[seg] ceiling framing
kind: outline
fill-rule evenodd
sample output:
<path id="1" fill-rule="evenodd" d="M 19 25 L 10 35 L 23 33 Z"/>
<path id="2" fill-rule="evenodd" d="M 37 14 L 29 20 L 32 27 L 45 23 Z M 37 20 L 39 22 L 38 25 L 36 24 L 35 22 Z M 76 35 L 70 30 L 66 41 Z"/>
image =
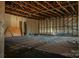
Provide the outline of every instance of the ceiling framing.
<path id="1" fill-rule="evenodd" d="M 79 15 L 77 14 L 78 12 L 78 2 L 76 1 L 6 1 L 5 4 L 5 12 L 7 13 L 16 15 L 29 18 L 34 19 L 43 19 L 53 17 L 60 17 L 72 15 Z"/>

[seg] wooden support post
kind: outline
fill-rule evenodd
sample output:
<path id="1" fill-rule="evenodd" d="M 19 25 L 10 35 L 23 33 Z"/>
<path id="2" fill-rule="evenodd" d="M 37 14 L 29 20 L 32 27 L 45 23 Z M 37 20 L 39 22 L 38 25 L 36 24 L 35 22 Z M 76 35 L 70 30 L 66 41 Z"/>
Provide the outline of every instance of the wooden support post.
<path id="1" fill-rule="evenodd" d="M 45 35 L 46 33 L 46 20 L 44 20 L 45 26 Z"/>
<path id="2" fill-rule="evenodd" d="M 3 58 L 4 56 L 4 33 L 5 27 L 4 29 L 5 19 L 5 2 L 4 1 L 0 1 L 0 58 Z M 6 25 L 5 26 L 6 28 Z"/>
<path id="3" fill-rule="evenodd" d="M 79 0 L 78 3 L 78 11 L 77 15 L 78 19 L 78 37 L 79 35 Z"/>
<path id="4" fill-rule="evenodd" d="M 51 35 L 51 30 L 52 26 L 51 28 L 51 22 L 52 22 L 50 18 L 50 33 Z"/>
<path id="5" fill-rule="evenodd" d="M 55 29 L 54 23 L 55 23 L 53 18 L 53 34 Z"/>
<path id="6" fill-rule="evenodd" d="M 63 15 L 63 31 L 65 34 L 65 22 L 64 24 L 65 20 L 64 22 L 65 18 Z"/>
<path id="7" fill-rule="evenodd" d="M 60 20 L 62 18 L 59 18 L 59 30 L 60 32 L 60 25 L 61 21 Z"/>
<path id="8" fill-rule="evenodd" d="M 61 31 L 62 27 L 61 20 L 62 22 L 62 18 L 60 18 L 60 33 Z"/>
<path id="9" fill-rule="evenodd" d="M 77 19 L 77 37 L 78 35 L 78 16 L 75 17 L 77 17 L 76 21 Z"/>
<path id="10" fill-rule="evenodd" d="M 68 26 L 69 16 L 67 19 L 67 32 L 69 35 L 69 24 Z"/>
<path id="11" fill-rule="evenodd" d="M 73 15 L 72 17 L 72 37 L 73 35 Z"/>
<path id="12" fill-rule="evenodd" d="M 51 33 L 51 17 L 49 20 L 49 24 L 50 26 L 49 25 L 50 31 L 50 35 Z"/>
<path id="13" fill-rule="evenodd" d="M 48 25 L 49 25 L 48 22 L 49 22 L 47 18 L 47 35 L 48 33 L 49 28 Z"/>
<path id="14" fill-rule="evenodd" d="M 56 22 L 56 26 L 55 24 L 56 27 L 56 34 L 57 32 L 57 16 L 55 22 Z"/>
<path id="15" fill-rule="evenodd" d="M 42 19 L 41 21 L 41 35 L 42 33 Z"/>
<path id="16" fill-rule="evenodd" d="M 39 29 L 40 31 L 39 27 L 40 29 L 39 22 L 40 20 L 38 20 L 38 34 L 40 33 Z"/>
<path id="17" fill-rule="evenodd" d="M 54 34 L 55 32 L 55 28 L 56 30 L 55 23 L 55 17 L 54 20 Z"/>
<path id="18" fill-rule="evenodd" d="M 47 33 L 47 26 L 48 28 L 47 23 L 47 18 L 46 21 L 46 35 Z"/>

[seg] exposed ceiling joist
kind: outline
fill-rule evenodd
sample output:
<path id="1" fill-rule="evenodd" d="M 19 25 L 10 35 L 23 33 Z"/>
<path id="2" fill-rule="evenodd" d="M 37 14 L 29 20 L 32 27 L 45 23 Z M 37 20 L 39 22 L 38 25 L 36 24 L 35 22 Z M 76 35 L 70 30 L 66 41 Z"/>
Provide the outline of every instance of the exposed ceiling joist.
<path id="1" fill-rule="evenodd" d="M 35 10 L 30 8 L 22 4 L 22 2 L 20 5 L 20 1 L 16 2 L 17 1 L 13 2 L 19 6 L 24 10 L 30 9 L 32 11 L 37 11 Z"/>
<path id="2" fill-rule="evenodd" d="M 32 8 L 28 7 L 30 9 L 33 11 L 35 11 L 35 13 L 29 12 L 28 13 L 32 14 L 39 17 L 43 17 L 44 16 L 40 16 L 37 14 L 35 14 L 40 12 Z M 21 8 L 23 6 L 27 11 L 27 7 L 26 9 L 27 6 L 24 5 L 22 4 L 21 3 Z M 46 15 L 48 14 L 43 13 L 40 14 L 48 16 Z M 24 2 L 23 3 L 27 5 L 29 5 Z M 18 4 L 19 6 L 19 3 Z M 32 7 L 32 6 L 31 5 L 31 7 Z"/>
<path id="3" fill-rule="evenodd" d="M 6 9 L 5 13 L 6 12 L 7 13 L 14 14 L 19 16 L 28 17 L 24 15 L 14 11 Z"/>
<path id="4" fill-rule="evenodd" d="M 46 3 L 50 6 L 53 8 L 51 9 L 54 9 L 61 13 L 65 15 L 67 15 L 67 14 L 58 9 L 54 7 L 52 7 L 54 6 L 49 3 L 50 2 L 44 1 Z"/>
<path id="5" fill-rule="evenodd" d="M 66 16 L 66 17 L 70 15 L 70 16 L 75 15 L 77 15 L 78 10 L 76 9 L 78 9 L 77 4 L 77 2 L 72 1 L 74 2 L 71 1 L 67 2 L 69 1 L 64 2 L 60 2 L 52 1 L 48 2 L 50 1 L 9 1 L 5 2 L 6 4 L 5 5 L 6 9 L 5 9 L 7 13 L 9 13 L 13 14 L 14 12 L 15 15 L 19 15 L 22 16 L 22 14 L 24 18 L 25 17 L 33 19 L 43 19 L 53 17 L 59 17 Z M 55 4 L 52 3 L 56 2 L 55 3 Z M 72 9 L 73 12 L 71 12 Z M 12 13 L 11 11 L 12 9 Z"/>
<path id="6" fill-rule="evenodd" d="M 58 16 L 60 16 L 60 14 L 57 14 L 58 13 L 52 10 L 50 10 L 46 7 L 39 3 L 39 2 L 36 1 L 34 2 L 41 6 L 47 10 L 51 11 L 51 12 L 56 14 Z"/>
<path id="7" fill-rule="evenodd" d="M 37 8 L 35 9 L 42 11 L 40 10 L 43 10 L 38 7 L 26 2 L 24 2 L 24 3 L 29 5 L 34 8 Z M 31 2 L 32 2 L 32 1 L 31 0 Z"/>
<path id="8" fill-rule="evenodd" d="M 25 2 L 22 3 L 24 3 L 31 6 L 32 7 L 36 8 L 36 7 L 32 5 Z M 43 15 L 48 16 L 48 15 L 44 13 L 40 13 Z M 39 11 L 35 10 L 37 14 L 38 12 L 39 14 Z M 38 9 L 39 9 L 39 8 L 38 7 Z"/>
<path id="9" fill-rule="evenodd" d="M 77 14 L 74 8 L 70 3 L 68 0 L 67 2 L 75 13 L 76 14 Z"/>
<path id="10" fill-rule="evenodd" d="M 9 9 L 9 10 L 12 9 L 10 10 L 15 10 L 21 12 L 25 14 L 25 16 L 29 17 L 33 17 L 31 16 L 35 17 L 34 16 L 37 18 L 40 18 L 40 15 L 39 17 L 34 15 L 35 16 L 32 15 L 29 16 L 28 13 L 22 10 L 16 8 L 12 8 L 8 6 L 5 7 Z"/>
<path id="11" fill-rule="evenodd" d="M 41 10 L 43 11 L 39 12 L 40 14 L 45 12 L 46 13 L 48 11 L 53 10 L 51 9 L 47 10 Z M 70 5 L 67 5 L 63 7 L 68 7 Z M 76 5 L 76 3 L 75 3 L 71 5 Z M 62 8 L 60 7 L 56 8 L 58 9 Z M 68 16 L 68 15 L 67 14 L 67 16 Z"/>
<path id="12" fill-rule="evenodd" d="M 28 3 L 24 2 L 26 4 L 30 5 L 30 6 L 35 8 L 39 10 L 41 10 L 41 11 L 36 13 L 38 14 L 39 13 L 43 15 L 50 16 L 47 14 L 45 14 L 49 12 L 41 12 L 42 10 L 43 9 L 41 9 L 36 6 L 34 6 Z M 45 11 L 44 9 L 43 11 Z M 49 9 L 48 11 L 50 11 Z M 53 16 L 55 16 L 54 14 Z"/>
<path id="13" fill-rule="evenodd" d="M 56 1 L 58 5 L 62 8 L 68 13 L 72 15 L 67 9 L 60 4 L 60 2 Z"/>
<path id="14" fill-rule="evenodd" d="M 25 13 L 28 17 L 29 15 L 27 14 L 29 13 L 17 8 L 13 8 L 7 5 L 6 8 L 13 10 L 17 10 L 17 11 Z"/>

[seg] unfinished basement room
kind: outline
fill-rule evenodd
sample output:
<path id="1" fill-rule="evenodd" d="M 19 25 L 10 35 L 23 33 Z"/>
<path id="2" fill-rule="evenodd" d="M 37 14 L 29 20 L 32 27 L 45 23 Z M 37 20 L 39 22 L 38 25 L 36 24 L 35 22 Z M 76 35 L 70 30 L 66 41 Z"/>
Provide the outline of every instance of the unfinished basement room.
<path id="1" fill-rule="evenodd" d="M 5 58 L 68 58 L 79 57 L 79 10 L 78 12 L 79 8 L 78 9 L 79 5 L 79 2 L 77 1 L 5 1 L 5 33 L 4 31 L 5 36 L 4 39 L 5 43 L 4 54 Z"/>

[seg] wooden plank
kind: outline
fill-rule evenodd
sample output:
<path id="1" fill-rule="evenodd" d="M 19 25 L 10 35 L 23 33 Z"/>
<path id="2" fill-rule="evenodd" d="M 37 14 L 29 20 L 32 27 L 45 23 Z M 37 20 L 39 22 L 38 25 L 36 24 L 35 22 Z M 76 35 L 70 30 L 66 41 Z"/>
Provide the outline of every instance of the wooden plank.
<path id="1" fill-rule="evenodd" d="M 72 37 L 74 33 L 73 30 L 73 15 L 72 17 Z"/>
<path id="2" fill-rule="evenodd" d="M 67 32 L 69 35 L 69 27 L 68 23 L 69 17 L 67 19 Z"/>
<path id="3" fill-rule="evenodd" d="M 79 30 L 78 25 L 78 16 L 76 16 L 77 18 L 77 37 L 78 35 L 78 28 Z"/>

